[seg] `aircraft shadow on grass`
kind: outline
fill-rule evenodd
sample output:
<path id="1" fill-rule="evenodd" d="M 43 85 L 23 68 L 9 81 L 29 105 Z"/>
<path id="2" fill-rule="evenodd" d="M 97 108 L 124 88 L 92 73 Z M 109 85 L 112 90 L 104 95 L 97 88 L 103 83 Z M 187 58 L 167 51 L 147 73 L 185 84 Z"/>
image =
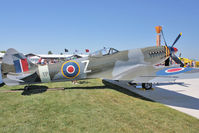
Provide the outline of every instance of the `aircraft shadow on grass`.
<path id="1" fill-rule="evenodd" d="M 102 86 L 98 86 L 82 87 L 76 87 L 78 86 L 63 88 L 65 89 L 55 88 L 53 90 L 63 90 L 78 89 L 85 89 L 89 90 L 98 89 L 112 89 L 118 91 L 127 95 L 132 96 L 136 98 L 137 98 L 148 101 L 153 102 L 153 101 L 138 94 L 132 92 L 121 87 L 108 84 L 103 83 L 106 85 Z M 24 91 L 20 94 L 23 95 L 29 95 L 43 93 L 49 90 L 51 90 L 51 89 L 46 86 L 32 85 L 30 85 L 28 90 L 23 89 L 25 88 L 15 89 L 11 89 L 11 91 Z M 85 82 L 83 81 L 79 83 L 80 84 L 84 84 Z"/>
<path id="2" fill-rule="evenodd" d="M 112 89 L 120 92 L 133 97 L 148 101 L 153 102 L 153 101 L 138 94 L 132 92 L 128 90 L 121 87 L 108 84 L 103 83 L 106 85 L 102 86 L 98 86 L 84 87 L 70 87 L 64 88 L 64 90 L 75 89 L 88 89 L 86 90 L 95 89 Z"/>
<path id="3" fill-rule="evenodd" d="M 123 89 L 117 86 L 117 87 L 112 86 L 108 85 L 103 85 L 105 86 L 98 86 L 82 87 L 73 86 L 75 87 L 68 87 L 61 90 L 63 90 L 78 89 L 92 90 L 95 89 L 112 89 L 118 91 L 127 95 L 142 99 L 142 100 L 153 101 L 151 100 L 150 100 L 144 97 L 134 93 L 125 89 Z M 46 86 L 33 85 L 28 87 L 30 88 L 27 90 L 20 88 L 22 89 L 12 89 L 12 91 L 24 91 L 20 94 L 25 95 L 29 95 L 43 93 L 49 90 L 51 90 Z M 54 89 L 55 90 L 56 90 L 56 88 Z M 59 90 L 61 89 L 57 89 L 58 90 Z M 82 84 L 81 82 L 80 84 Z"/>
<path id="4" fill-rule="evenodd" d="M 156 102 L 155 101 L 169 106 L 173 106 L 186 108 L 199 110 L 199 99 L 191 96 L 185 95 L 178 92 L 181 92 L 185 90 L 180 90 L 177 92 L 161 88 L 161 86 L 165 85 L 169 85 L 176 84 L 181 85 L 187 88 L 188 89 L 189 84 L 185 84 L 182 82 L 176 82 L 172 83 L 162 83 L 155 87 L 155 91 L 149 90 L 150 91 L 145 91 L 138 89 L 135 88 L 137 92 L 135 92 L 135 93 L 121 87 L 108 84 L 106 84 L 103 86 L 99 86 L 81 87 L 73 86 L 75 87 L 68 87 L 61 90 L 80 89 L 85 89 L 89 90 L 96 89 L 112 89 L 120 92 L 133 97 L 148 101 L 152 102 Z M 43 86 L 34 85 L 30 86 L 29 90 L 19 89 L 14 89 L 12 90 L 19 91 L 23 90 L 22 95 L 30 95 L 34 94 L 43 93 L 50 89 L 46 86 Z M 153 100 L 150 100 L 150 97 L 153 97 Z M 82 84 L 84 83 L 79 83 Z"/>
<path id="5" fill-rule="evenodd" d="M 25 88 L 21 89 L 23 88 L 19 89 L 12 89 L 12 91 L 24 91 L 20 94 L 23 95 L 30 95 L 34 94 L 43 93 L 47 91 L 48 87 L 46 86 L 32 85 L 28 87 L 30 88 L 27 90 L 23 89 Z"/>

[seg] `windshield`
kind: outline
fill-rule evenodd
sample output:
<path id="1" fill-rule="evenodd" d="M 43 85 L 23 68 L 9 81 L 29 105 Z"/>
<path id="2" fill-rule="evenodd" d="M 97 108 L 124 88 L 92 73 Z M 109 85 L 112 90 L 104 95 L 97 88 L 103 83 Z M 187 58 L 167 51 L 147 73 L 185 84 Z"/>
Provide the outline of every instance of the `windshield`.
<path id="1" fill-rule="evenodd" d="M 105 48 L 103 49 L 102 49 L 90 54 L 90 56 L 102 56 L 109 55 L 119 52 L 119 51 L 113 48 Z"/>

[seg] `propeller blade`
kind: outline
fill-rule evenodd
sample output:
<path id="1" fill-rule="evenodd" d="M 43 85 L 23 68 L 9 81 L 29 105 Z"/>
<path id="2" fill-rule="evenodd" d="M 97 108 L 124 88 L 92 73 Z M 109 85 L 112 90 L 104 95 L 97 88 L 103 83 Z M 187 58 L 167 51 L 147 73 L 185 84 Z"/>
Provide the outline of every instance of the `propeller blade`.
<path id="1" fill-rule="evenodd" d="M 180 52 L 179 57 L 181 57 L 181 53 Z"/>
<path id="2" fill-rule="evenodd" d="M 178 41 L 182 34 L 182 31 L 177 37 L 175 41 L 174 42 L 171 47 L 173 47 L 177 41 Z"/>
<path id="3" fill-rule="evenodd" d="M 174 54 L 172 54 L 171 57 L 177 64 L 180 64 L 180 67 L 184 67 L 184 65 L 180 59 Z"/>
<path id="4" fill-rule="evenodd" d="M 161 30 L 161 32 L 165 45 L 168 47 L 163 33 L 163 30 Z"/>

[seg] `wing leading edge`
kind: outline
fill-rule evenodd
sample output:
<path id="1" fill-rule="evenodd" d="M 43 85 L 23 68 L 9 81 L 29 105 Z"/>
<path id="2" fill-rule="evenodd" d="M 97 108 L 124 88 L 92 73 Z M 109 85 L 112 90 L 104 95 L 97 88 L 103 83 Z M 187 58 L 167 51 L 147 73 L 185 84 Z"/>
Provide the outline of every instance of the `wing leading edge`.
<path id="1" fill-rule="evenodd" d="M 134 80 L 134 82 L 139 83 L 143 82 L 142 83 L 146 82 L 151 83 L 155 83 L 168 82 L 175 81 L 177 79 L 188 79 L 199 78 L 199 69 L 195 68 L 191 68 L 177 67 L 171 67 L 169 68 L 164 68 L 155 72 L 153 73 L 155 74 L 149 75 L 136 77 Z"/>
<path id="2" fill-rule="evenodd" d="M 174 81 L 177 79 L 188 79 L 199 78 L 199 69 L 197 68 L 193 68 L 175 67 L 158 67 L 147 65 L 142 65 L 144 66 L 135 67 L 125 72 L 124 71 L 122 77 L 117 78 L 117 80 L 130 80 L 135 83 L 154 83 L 169 82 Z"/>

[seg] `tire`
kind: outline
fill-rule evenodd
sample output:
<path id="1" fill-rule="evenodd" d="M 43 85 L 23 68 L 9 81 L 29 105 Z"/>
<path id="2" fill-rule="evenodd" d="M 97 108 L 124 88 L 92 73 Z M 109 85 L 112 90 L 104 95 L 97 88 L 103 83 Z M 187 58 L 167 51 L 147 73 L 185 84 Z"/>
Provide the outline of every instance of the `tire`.
<path id="1" fill-rule="evenodd" d="M 152 83 L 142 83 L 142 88 L 146 89 L 147 90 L 153 89 L 152 88 Z"/>

